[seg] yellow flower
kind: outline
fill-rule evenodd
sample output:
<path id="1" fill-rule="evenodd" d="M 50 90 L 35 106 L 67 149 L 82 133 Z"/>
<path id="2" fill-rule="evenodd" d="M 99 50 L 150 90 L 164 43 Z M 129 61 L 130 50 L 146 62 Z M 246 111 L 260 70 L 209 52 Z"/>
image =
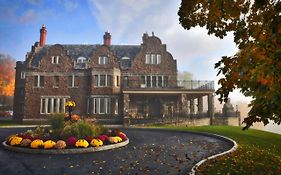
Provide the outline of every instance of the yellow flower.
<path id="1" fill-rule="evenodd" d="M 122 139 L 120 137 L 116 136 L 114 137 L 109 137 L 108 140 L 110 143 L 115 143 L 122 142 Z"/>
<path id="2" fill-rule="evenodd" d="M 32 141 L 30 145 L 30 147 L 36 149 L 42 146 L 44 143 L 42 140 L 38 139 L 37 139 L 33 141 Z"/>
<path id="3" fill-rule="evenodd" d="M 85 139 L 79 139 L 75 144 L 76 147 L 82 147 L 86 148 L 90 145 L 89 144 Z"/>
<path id="4" fill-rule="evenodd" d="M 98 139 L 94 139 L 91 141 L 91 145 L 94 147 L 98 147 L 103 145 L 103 144 L 102 140 Z"/>
<path id="5" fill-rule="evenodd" d="M 24 140 L 22 138 L 17 136 L 14 136 L 9 139 L 10 141 L 10 145 L 13 146 L 20 145 L 22 140 Z"/>
<path id="6" fill-rule="evenodd" d="M 56 144 L 57 143 L 51 140 L 48 140 L 43 143 L 44 149 L 49 149 L 53 148 Z"/>
<path id="7" fill-rule="evenodd" d="M 67 101 L 65 104 L 66 107 L 75 107 L 76 105 L 74 101 Z"/>
<path id="8" fill-rule="evenodd" d="M 115 136 L 115 138 L 117 141 L 118 142 L 122 142 L 122 138 L 118 136 Z"/>

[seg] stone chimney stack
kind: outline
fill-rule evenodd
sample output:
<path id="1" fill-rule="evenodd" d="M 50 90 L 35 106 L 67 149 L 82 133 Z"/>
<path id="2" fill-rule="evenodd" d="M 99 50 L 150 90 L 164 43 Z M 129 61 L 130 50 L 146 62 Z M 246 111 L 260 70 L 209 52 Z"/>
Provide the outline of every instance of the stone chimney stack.
<path id="1" fill-rule="evenodd" d="M 46 27 L 43 23 L 41 30 L 40 28 L 40 37 L 39 46 L 41 47 L 45 46 L 46 42 L 46 36 L 47 32 Z"/>
<path id="2" fill-rule="evenodd" d="M 103 35 L 104 43 L 105 46 L 110 46 L 111 44 L 111 36 L 109 32 L 105 32 L 104 37 Z"/>

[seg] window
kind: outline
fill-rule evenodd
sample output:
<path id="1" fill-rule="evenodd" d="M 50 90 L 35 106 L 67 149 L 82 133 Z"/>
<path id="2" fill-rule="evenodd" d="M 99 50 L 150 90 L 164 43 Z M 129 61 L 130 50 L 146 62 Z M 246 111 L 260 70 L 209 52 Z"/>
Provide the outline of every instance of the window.
<path id="1" fill-rule="evenodd" d="M 167 76 L 156 76 L 149 75 L 145 76 L 141 76 L 140 79 L 140 86 L 141 88 L 150 87 L 166 87 L 168 82 Z"/>
<path id="2" fill-rule="evenodd" d="M 128 76 L 124 76 L 123 82 L 123 86 L 126 87 L 130 86 L 129 85 L 129 80 Z"/>
<path id="3" fill-rule="evenodd" d="M 87 63 L 87 58 L 83 57 L 78 57 L 76 61 L 74 61 L 74 68 L 77 69 L 86 69 L 87 68 L 87 64 L 86 61 Z"/>
<path id="4" fill-rule="evenodd" d="M 109 60 L 107 56 L 100 56 L 98 62 L 99 64 L 104 65 L 109 63 Z"/>
<path id="5" fill-rule="evenodd" d="M 38 75 L 37 74 L 34 78 L 34 87 L 44 87 L 44 76 Z"/>
<path id="6" fill-rule="evenodd" d="M 118 99 L 115 99 L 115 113 L 114 111 L 115 114 L 119 114 L 119 104 Z"/>
<path id="7" fill-rule="evenodd" d="M 53 83 L 55 84 L 52 86 L 56 88 L 59 87 L 59 76 L 54 76 L 53 79 Z"/>
<path id="8" fill-rule="evenodd" d="M 25 79 L 26 74 L 24 73 L 26 72 L 21 72 L 21 79 Z"/>
<path id="9" fill-rule="evenodd" d="M 164 76 L 164 85 L 162 86 L 167 87 L 168 85 L 168 77 L 166 76 Z"/>
<path id="10" fill-rule="evenodd" d="M 161 64 L 161 55 L 159 54 L 157 54 L 157 57 L 156 64 Z"/>
<path id="11" fill-rule="evenodd" d="M 145 76 L 141 76 L 141 88 L 147 87 L 146 86 L 146 77 Z"/>
<path id="12" fill-rule="evenodd" d="M 150 58 L 150 54 L 146 54 L 146 64 L 151 64 Z"/>
<path id="13" fill-rule="evenodd" d="M 94 103 L 93 107 L 94 107 L 93 113 L 96 114 L 109 114 L 110 112 L 110 100 L 111 102 L 110 98 L 93 98 Z"/>
<path id="14" fill-rule="evenodd" d="M 100 75 L 99 87 L 100 86 L 106 86 L 106 75 Z"/>
<path id="15" fill-rule="evenodd" d="M 52 96 L 54 97 L 41 97 L 40 110 L 40 114 L 47 114 L 60 113 L 64 113 L 66 112 L 65 108 L 65 104 L 66 100 L 70 97 Z"/>
<path id="16" fill-rule="evenodd" d="M 74 75 L 70 75 L 72 76 L 68 76 L 68 86 L 71 87 L 77 87 L 77 81 L 75 80 L 76 76 Z"/>
<path id="17" fill-rule="evenodd" d="M 96 75 L 94 76 L 95 78 L 95 86 L 98 87 L 102 87 L 111 86 L 112 84 L 112 76 L 110 75 Z"/>
<path id="18" fill-rule="evenodd" d="M 120 86 L 120 76 L 116 76 L 115 86 L 118 87 Z"/>
<path id="19" fill-rule="evenodd" d="M 161 64 L 161 54 L 146 54 L 145 63 L 148 64 Z"/>
<path id="20" fill-rule="evenodd" d="M 162 79 L 164 78 L 162 76 L 158 76 L 158 87 L 163 87 L 163 83 L 162 85 L 163 81 Z"/>
<path id="21" fill-rule="evenodd" d="M 155 54 L 151 54 L 151 64 L 156 64 L 156 58 Z"/>
<path id="22" fill-rule="evenodd" d="M 52 64 L 59 64 L 59 58 L 61 57 L 57 56 L 52 56 L 52 60 L 51 58 L 52 62 L 51 60 Z"/>

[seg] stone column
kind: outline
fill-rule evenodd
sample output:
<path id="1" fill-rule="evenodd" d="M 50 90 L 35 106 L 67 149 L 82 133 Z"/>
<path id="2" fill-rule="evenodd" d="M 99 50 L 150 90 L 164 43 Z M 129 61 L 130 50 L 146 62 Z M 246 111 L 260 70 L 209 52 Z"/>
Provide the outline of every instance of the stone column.
<path id="1" fill-rule="evenodd" d="M 199 96 L 201 97 L 198 97 L 198 113 L 202 113 L 203 111 L 203 96 Z"/>
<path id="2" fill-rule="evenodd" d="M 214 117 L 214 95 L 212 94 L 208 94 L 208 114 L 210 118 L 210 125 L 214 124 L 213 123 Z"/>
<path id="3" fill-rule="evenodd" d="M 188 114 L 188 105 L 187 94 L 181 94 L 181 112 L 184 114 Z"/>
<path id="4" fill-rule="evenodd" d="M 63 109 L 63 113 L 65 113 L 65 106 L 66 100 L 67 99 L 63 98 L 63 103 L 62 107 Z"/>
<path id="5" fill-rule="evenodd" d="M 194 106 L 194 99 L 190 99 L 190 113 L 193 114 L 194 114 L 195 111 Z"/>
<path id="6" fill-rule="evenodd" d="M 59 113 L 60 111 L 60 98 L 57 98 L 56 103 L 56 113 Z"/>

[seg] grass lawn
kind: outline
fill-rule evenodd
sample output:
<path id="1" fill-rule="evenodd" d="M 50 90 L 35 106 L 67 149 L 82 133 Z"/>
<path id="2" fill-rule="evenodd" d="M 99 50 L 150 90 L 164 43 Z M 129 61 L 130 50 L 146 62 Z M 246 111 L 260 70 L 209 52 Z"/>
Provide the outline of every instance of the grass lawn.
<path id="1" fill-rule="evenodd" d="M 234 139 L 238 145 L 238 149 L 234 152 L 217 158 L 212 160 L 209 160 L 201 166 L 199 168 L 195 174 L 244 174 L 242 175 L 251 174 L 255 175 L 260 174 L 281 174 L 281 135 L 263 131 L 252 129 L 247 130 L 243 131 L 241 127 L 227 126 L 211 126 L 189 127 L 163 126 L 163 127 L 172 129 L 189 131 L 193 131 L 213 133 L 221 135 Z"/>

